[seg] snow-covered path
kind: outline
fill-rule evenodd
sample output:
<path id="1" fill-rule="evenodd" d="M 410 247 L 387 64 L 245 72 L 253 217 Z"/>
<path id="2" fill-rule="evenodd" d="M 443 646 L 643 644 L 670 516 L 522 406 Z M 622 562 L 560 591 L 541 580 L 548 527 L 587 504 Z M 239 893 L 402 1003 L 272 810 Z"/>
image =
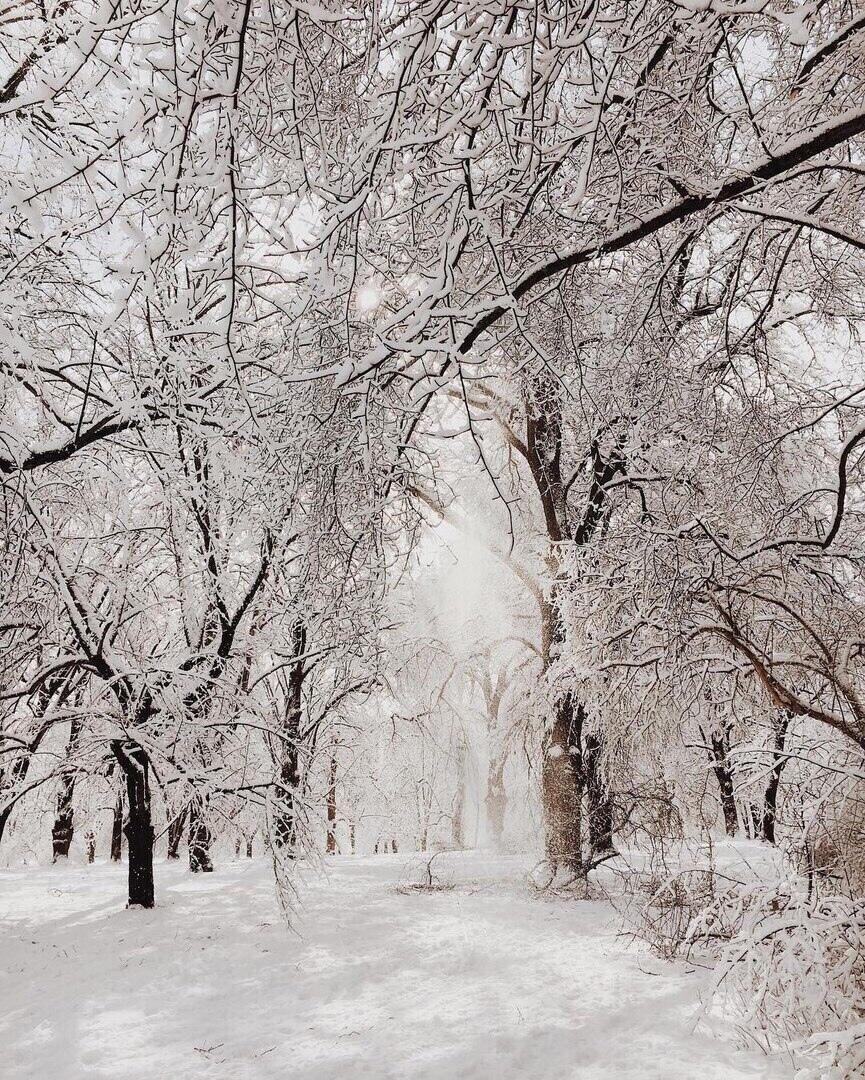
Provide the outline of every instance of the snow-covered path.
<path id="1" fill-rule="evenodd" d="M 504 860 L 471 854 L 444 857 L 457 887 L 447 892 L 397 892 L 418 856 L 328 859 L 326 878 L 307 871 L 294 931 L 287 930 L 278 913 L 269 867 L 264 862 L 227 864 L 211 876 L 191 877 L 179 864 L 158 866 L 158 909 L 148 912 L 123 909 L 125 868 L 110 865 L 1 871 L 0 1076 L 5 1080 L 127 1080 L 326 1080 L 368 1078 L 523 1080 L 734 1080 L 790 1076 L 790 1072 L 693 1029 L 695 981 L 619 940 L 606 904 L 534 898 L 525 887 L 525 859 Z"/>

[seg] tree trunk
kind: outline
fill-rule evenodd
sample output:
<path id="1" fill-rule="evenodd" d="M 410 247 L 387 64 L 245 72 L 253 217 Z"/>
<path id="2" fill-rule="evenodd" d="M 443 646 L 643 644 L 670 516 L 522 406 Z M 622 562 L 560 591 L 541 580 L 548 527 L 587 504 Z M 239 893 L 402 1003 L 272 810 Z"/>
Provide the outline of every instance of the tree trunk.
<path id="1" fill-rule="evenodd" d="M 74 815 L 73 798 L 75 783 L 75 772 L 70 768 L 61 775 L 56 805 L 56 814 L 52 832 L 53 861 L 55 862 L 60 858 L 68 858 L 74 834 Z M 83 724 L 79 719 L 72 719 L 66 757 L 67 762 L 74 758 Z"/>
<path id="2" fill-rule="evenodd" d="M 545 822 L 545 847 L 547 859 L 554 874 L 560 868 L 573 873 L 582 873 L 582 820 L 583 768 L 581 746 L 582 709 L 577 706 L 571 692 L 560 692 L 554 703 L 554 722 L 544 738 L 541 775 L 542 799 Z M 542 617 L 542 652 L 545 671 L 552 663 L 554 649 L 560 648 L 564 639 L 564 630 L 555 596 L 544 602 Z"/>
<path id="3" fill-rule="evenodd" d="M 462 850 L 465 845 L 465 808 L 466 804 L 465 781 L 465 743 L 461 741 L 458 757 L 458 780 L 451 819 L 452 841 L 453 847 L 458 850 Z"/>
<path id="4" fill-rule="evenodd" d="M 295 660 L 290 669 L 289 675 L 284 736 L 280 743 L 282 747 L 278 791 L 279 804 L 275 817 L 274 840 L 276 845 L 290 855 L 296 850 L 298 839 L 298 802 L 301 784 L 299 743 L 302 712 L 302 692 L 306 671 L 304 667 L 304 656 L 307 638 L 305 625 L 299 619 L 292 629 L 292 647 Z"/>
<path id="5" fill-rule="evenodd" d="M 490 751 L 485 798 L 487 834 L 494 847 L 499 847 L 503 836 L 507 802 L 504 775 L 508 753 L 507 741 L 500 730 L 499 719 L 503 696 L 507 686 L 505 668 L 494 678 L 489 666 L 480 675 L 478 680 L 485 704 Z"/>
<path id="6" fill-rule="evenodd" d="M 52 724 L 50 719 L 44 719 L 53 705 L 55 709 L 63 705 L 74 690 L 74 683 L 68 675 L 60 675 L 47 680 L 33 695 L 31 707 L 35 716 L 43 720 L 28 745 L 17 754 L 8 769 L 3 767 L 7 757 L 0 757 L 0 838 L 1 841 L 13 810 L 24 791 L 15 791 L 19 786 L 23 789 L 34 756 Z"/>
<path id="7" fill-rule="evenodd" d="M 153 849 L 154 845 L 154 834 L 151 815 L 151 801 L 149 783 L 149 762 L 144 748 L 134 743 L 112 740 L 111 747 L 125 776 L 129 812 L 125 831 L 128 853 L 128 906 L 154 907 Z"/>
<path id="8" fill-rule="evenodd" d="M 553 377 L 545 373 L 534 380 L 526 417 L 525 455 L 541 501 L 550 549 L 547 562 L 556 585 L 542 604 L 541 634 L 544 674 L 548 672 L 566 646 L 566 630 L 560 605 L 561 569 L 557 552 L 561 543 L 570 541 L 578 547 L 588 544 L 605 525 L 611 510 L 606 486 L 626 465 L 619 443 L 604 461 L 597 440 L 589 446 L 592 471 L 586 502 L 580 517 L 572 521 L 568 503 L 568 486 L 564 481 L 562 467 L 564 436 L 561 388 Z M 612 843 L 612 806 L 597 765 L 598 751 L 589 777 L 584 771 L 581 731 L 584 711 L 566 691 L 554 704 L 554 722 L 545 743 L 542 766 L 542 789 L 546 820 L 546 854 L 554 872 L 561 866 L 578 874 L 585 871 L 582 855 L 582 788 L 588 783 L 590 841 L 594 852 L 596 843 L 603 849 Z"/>
<path id="9" fill-rule="evenodd" d="M 209 873 L 213 871 L 213 866 L 210 851 L 212 840 L 212 833 L 207 822 L 206 816 L 207 802 L 199 796 L 194 795 L 189 805 L 189 823 L 188 846 L 189 870 L 194 873 Z"/>
<path id="10" fill-rule="evenodd" d="M 355 856 L 356 853 L 356 827 L 354 822 L 350 822 L 349 831 L 350 853 Z"/>
<path id="11" fill-rule="evenodd" d="M 575 873 L 582 873 L 582 844 L 581 811 L 582 789 L 580 752 L 580 733 L 577 725 L 581 717 L 580 710 L 575 710 L 572 694 L 565 692 L 556 703 L 555 721 L 545 740 L 542 765 L 542 789 L 546 826 L 546 855 L 553 871 L 562 868 Z"/>
<path id="12" fill-rule="evenodd" d="M 502 753 L 490 761 L 485 800 L 487 823 L 490 838 L 494 846 L 499 847 L 502 841 L 507 804 L 507 799 L 504 782 L 504 773 L 506 761 L 505 755 Z"/>
<path id="13" fill-rule="evenodd" d="M 249 837 L 246 841 L 246 856 L 249 860 L 253 858 L 253 838 Z"/>
<path id="14" fill-rule="evenodd" d="M 57 799 L 55 820 L 52 829 L 52 842 L 53 856 L 52 861 L 56 863 L 59 859 L 68 857 L 74 834 L 74 810 L 72 801 L 74 790 L 74 773 L 66 772 L 61 777 Z"/>
<path id="15" fill-rule="evenodd" d="M 168 841 L 167 846 L 167 858 L 173 860 L 179 859 L 179 849 L 183 836 L 188 810 L 188 804 L 183 806 L 177 814 L 169 822 L 167 834 Z"/>
<path id="16" fill-rule="evenodd" d="M 122 844 L 124 817 L 124 802 L 122 792 L 119 791 L 113 813 L 110 857 L 112 861 L 120 861 L 122 856 Z"/>
<path id="17" fill-rule="evenodd" d="M 336 794 L 337 772 L 337 760 L 335 747 L 331 754 L 329 766 L 329 782 L 327 794 L 327 831 L 326 848 L 327 854 L 337 854 L 336 826 L 337 814 L 337 798 Z"/>
<path id="18" fill-rule="evenodd" d="M 15 788 L 19 783 L 23 784 L 28 773 L 31 759 L 29 751 L 18 755 L 9 770 L 8 784 L 5 777 L 0 776 L 0 789 L 7 788 L 10 793 L 8 802 L 0 809 L 0 840 L 2 840 L 6 827 L 17 801 L 15 794 Z"/>
<path id="19" fill-rule="evenodd" d="M 764 797 L 764 804 L 760 827 L 760 833 L 765 841 L 774 845 L 776 841 L 777 800 L 780 783 L 781 773 L 787 760 L 784 754 L 787 732 L 793 715 L 785 709 L 775 720 L 774 727 L 775 732 L 773 762 Z"/>
<path id="20" fill-rule="evenodd" d="M 276 845 L 290 854 L 295 849 L 297 842 L 297 796 L 300 786 L 299 752 L 295 743 L 284 748 L 280 773 L 279 808 L 275 817 L 275 829 L 274 838 Z"/>
<path id="21" fill-rule="evenodd" d="M 711 746 L 710 761 L 718 782 L 726 833 L 730 838 L 737 835 L 739 828 L 738 818 L 735 801 L 735 793 L 732 770 L 729 764 L 729 738 L 727 734 L 717 735 L 713 734 L 710 739 Z"/>
<path id="22" fill-rule="evenodd" d="M 590 857 L 594 860 L 615 850 L 613 842 L 613 802 L 602 772 L 602 762 L 603 746 L 601 738 L 598 734 L 590 734 L 586 736 L 583 757 L 585 772 L 588 818 Z M 584 714 L 584 710 L 579 706 L 579 711 Z"/>
<path id="23" fill-rule="evenodd" d="M 88 830 L 85 835 L 87 858 L 88 864 L 94 863 L 96 850 L 96 838 L 95 834 L 92 830 Z"/>

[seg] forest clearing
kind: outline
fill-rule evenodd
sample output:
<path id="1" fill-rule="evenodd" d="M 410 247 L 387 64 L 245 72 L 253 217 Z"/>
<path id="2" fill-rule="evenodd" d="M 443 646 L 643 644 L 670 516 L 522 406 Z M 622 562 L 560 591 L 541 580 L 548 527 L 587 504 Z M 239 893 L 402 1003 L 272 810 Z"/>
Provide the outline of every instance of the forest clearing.
<path id="1" fill-rule="evenodd" d="M 730 1046 L 730 1030 L 695 1030 L 699 976 L 655 960 L 620 941 L 607 904 L 552 897 L 540 902 L 527 891 L 525 859 L 449 852 L 439 873 L 448 886 L 429 891 L 405 888 L 424 877 L 425 862 L 414 856 L 335 857 L 311 877 L 289 934 L 274 898 L 271 867 L 262 861 L 230 863 L 218 877 L 191 877 L 178 866 L 168 868 L 161 908 L 129 918 L 117 898 L 122 868 L 109 865 L 17 872 L 0 908 L 4 940 L 3 1002 L 16 1001 L 0 1022 L 0 1041 L 14 1076 L 148 1080 L 156 1077 L 325 1080 L 339 1076 L 378 1078 L 499 1077 L 532 1080 L 564 1074 L 585 1080 L 613 1076 L 626 1080 L 787 1080 L 791 1067 Z M 64 1007 L 74 986 L 75 1009 Z"/>

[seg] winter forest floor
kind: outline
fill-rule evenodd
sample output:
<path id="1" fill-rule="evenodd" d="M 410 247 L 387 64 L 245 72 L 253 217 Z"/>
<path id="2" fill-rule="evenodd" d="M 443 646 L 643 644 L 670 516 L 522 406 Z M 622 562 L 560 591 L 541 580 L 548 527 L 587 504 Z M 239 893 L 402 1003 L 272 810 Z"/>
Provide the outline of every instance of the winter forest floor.
<path id="1" fill-rule="evenodd" d="M 158 907 L 152 911 L 124 909 L 125 866 L 105 865 L 0 871 L 0 1077 L 46 1080 L 121 1080 L 415 1078 L 666 1080 L 730 1080 L 790 1077 L 792 1070 L 755 1052 L 736 1050 L 731 1031 L 721 1038 L 695 1027 L 699 975 L 664 964 L 618 935 L 615 917 L 607 903 L 535 896 L 526 882 L 527 860 L 462 853 L 441 858 L 443 878 L 455 884 L 448 892 L 399 891 L 399 884 L 418 879 L 419 856 L 333 857 L 322 871 L 305 870 L 291 930 L 286 927 L 276 901 L 271 868 L 266 861 L 228 863 L 212 875 L 192 877 L 180 863 L 158 866 Z"/>

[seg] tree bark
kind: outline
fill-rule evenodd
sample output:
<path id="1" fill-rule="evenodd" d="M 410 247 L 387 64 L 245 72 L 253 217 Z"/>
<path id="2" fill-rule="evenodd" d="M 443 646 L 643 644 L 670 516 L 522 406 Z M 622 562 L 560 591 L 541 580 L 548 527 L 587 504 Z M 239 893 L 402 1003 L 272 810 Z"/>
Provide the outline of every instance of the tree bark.
<path id="1" fill-rule="evenodd" d="M 508 753 L 507 741 L 501 735 L 499 719 L 503 696 L 507 685 L 505 669 L 494 678 L 489 666 L 479 673 L 477 680 L 485 702 L 490 751 L 485 798 L 485 807 L 488 837 L 495 847 L 499 847 L 503 836 L 507 804 L 504 776 Z"/>
<path id="2" fill-rule="evenodd" d="M 208 873 L 213 872 L 213 865 L 210 851 L 212 840 L 212 833 L 206 818 L 206 800 L 195 794 L 189 804 L 188 858 L 190 871 L 194 873 Z"/>
<path id="3" fill-rule="evenodd" d="M 536 378 L 526 420 L 525 456 L 539 495 L 550 545 L 549 564 L 554 583 L 552 593 L 542 602 L 541 635 L 544 673 L 548 672 L 566 646 L 566 630 L 560 605 L 561 571 L 557 553 L 559 543 L 570 541 L 579 546 L 589 543 L 603 526 L 610 511 L 606 485 L 624 469 L 625 462 L 619 444 L 604 461 L 596 439 L 589 448 L 592 471 L 586 504 L 580 517 L 572 524 L 562 469 L 564 431 L 560 388 L 550 376 Z M 590 841 L 594 852 L 596 843 L 606 848 L 612 847 L 612 805 L 597 764 L 602 756 L 602 732 L 597 733 L 591 754 L 584 754 L 582 744 L 583 709 L 567 690 L 553 703 L 554 721 L 545 741 L 542 765 L 542 788 L 546 822 L 546 854 L 554 872 L 561 866 L 575 873 L 583 873 L 582 844 L 582 805 L 584 790 L 588 784 Z M 594 758 L 590 776 L 586 776 L 586 757 Z"/>
<path id="4" fill-rule="evenodd" d="M 55 820 L 52 830 L 53 861 L 68 857 L 74 834 L 74 814 L 73 799 L 75 783 L 75 772 L 67 766 L 67 770 L 63 772 L 60 778 L 60 788 L 57 796 Z M 72 719 L 66 755 L 67 763 L 74 758 L 83 726 L 79 719 Z"/>
<path id="5" fill-rule="evenodd" d="M 334 748 L 331 754 L 329 766 L 329 781 L 327 795 L 327 833 L 326 848 L 327 854 L 337 854 L 336 826 L 337 814 L 337 798 L 336 794 L 337 774 L 337 764 L 336 749 Z"/>
<path id="6" fill-rule="evenodd" d="M 784 753 L 787 732 L 793 715 L 788 711 L 783 709 L 774 721 L 774 745 L 773 762 L 764 796 L 764 803 L 762 817 L 760 823 L 760 832 L 764 840 L 774 845 L 776 840 L 777 800 L 780 783 L 781 773 L 787 760 Z"/>
<path id="7" fill-rule="evenodd" d="M 184 805 L 180 810 L 170 821 L 168 825 L 167 835 L 168 839 L 167 850 L 167 858 L 171 860 L 179 859 L 179 848 L 183 837 L 188 811 L 188 805 Z"/>
<path id="8" fill-rule="evenodd" d="M 507 804 L 507 799 L 504 781 L 504 773 L 506 761 L 505 753 L 501 753 L 490 761 L 485 802 L 487 821 L 490 838 L 495 847 L 499 847 L 502 841 Z"/>
<path id="9" fill-rule="evenodd" d="M 601 768 L 602 764 L 601 758 L 603 750 L 600 737 L 596 734 L 588 734 L 585 739 L 583 757 L 584 761 L 590 855 L 592 860 L 614 851 L 613 836 L 613 802 Z"/>
<path id="10" fill-rule="evenodd" d="M 61 675 L 48 680 L 33 694 L 32 705 L 34 715 L 42 721 L 28 745 L 17 753 L 8 769 L 3 768 L 4 755 L 0 760 L 0 837 L 1 841 L 12 812 L 23 792 L 16 792 L 16 787 L 24 787 L 31 763 L 42 741 L 51 727 L 51 719 L 44 719 L 53 703 L 55 708 L 63 705 L 74 689 L 74 683 L 69 675 Z"/>
<path id="11" fill-rule="evenodd" d="M 275 817 L 275 830 L 274 839 L 277 846 L 289 854 L 293 852 L 297 844 L 297 796 L 300 786 L 299 754 L 297 745 L 293 743 L 284 748 L 280 773 L 279 796 L 280 794 L 279 808 Z"/>
<path id="12" fill-rule="evenodd" d="M 709 758 L 718 783 L 726 834 L 731 837 L 736 836 L 739 830 L 738 818 L 735 800 L 735 792 L 732 769 L 729 764 L 729 737 L 726 732 L 720 735 L 714 734 L 710 737 L 711 748 Z"/>
<path id="13" fill-rule="evenodd" d="M 128 819 L 125 829 L 128 853 L 128 906 L 154 907 L 153 849 L 154 845 L 154 833 L 151 814 L 151 799 L 149 783 L 149 762 L 144 748 L 135 743 L 112 740 L 111 747 L 119 763 L 126 781 L 128 809 Z"/>
<path id="14" fill-rule="evenodd" d="M 582 752 L 582 728 L 583 712 L 570 691 L 560 692 L 553 704 L 554 714 L 553 724 L 547 732 L 543 743 L 541 784 L 545 824 L 545 847 L 547 859 L 554 873 L 561 868 L 573 873 L 582 873 L 582 806 L 584 783 Z M 564 630 L 555 592 L 550 599 L 544 601 L 542 617 L 542 653 L 545 672 L 553 662 L 553 651 L 561 648 L 564 641 Z"/>
<path id="15" fill-rule="evenodd" d="M 465 809 L 466 805 L 465 776 L 465 758 L 466 754 L 464 741 L 460 741 L 458 756 L 458 777 L 451 819 L 452 841 L 453 846 L 457 851 L 465 848 Z"/>
<path id="16" fill-rule="evenodd" d="M 60 781 L 60 790 L 57 797 L 56 811 L 54 823 L 52 827 L 52 861 L 56 863 L 59 859 L 68 857 L 74 834 L 74 809 L 73 805 L 74 781 L 74 774 L 70 772 L 64 772 Z"/>
<path id="17" fill-rule="evenodd" d="M 582 714 L 575 706 L 572 694 L 565 692 L 557 701 L 554 723 L 545 740 L 542 764 L 542 791 L 546 825 L 546 856 L 554 873 L 560 868 L 576 873 L 582 873 L 582 831 L 581 806 L 583 793 L 579 723 Z"/>
<path id="18" fill-rule="evenodd" d="M 124 802 L 122 792 L 119 791 L 113 812 L 111 846 L 110 851 L 110 857 L 112 861 L 120 861 L 122 857 L 122 845 L 124 818 Z"/>
<path id="19" fill-rule="evenodd" d="M 281 742 L 281 758 L 278 789 L 278 808 L 275 816 L 274 843 L 290 855 L 296 850 L 298 839 L 297 809 L 301 782 L 299 744 L 302 713 L 302 693 L 306 670 L 303 664 L 307 638 L 306 627 L 299 619 L 292 629 L 292 643 L 294 660 L 289 672 L 284 736 Z"/>
<path id="20" fill-rule="evenodd" d="M 2 840 L 5 830 L 17 801 L 14 795 L 14 790 L 18 784 L 23 784 L 26 779 L 31 760 L 31 754 L 29 750 L 18 754 L 8 771 L 8 782 L 6 777 L 0 776 L 0 789 L 5 788 L 13 793 L 9 801 L 5 803 L 0 811 L 0 842 Z"/>

